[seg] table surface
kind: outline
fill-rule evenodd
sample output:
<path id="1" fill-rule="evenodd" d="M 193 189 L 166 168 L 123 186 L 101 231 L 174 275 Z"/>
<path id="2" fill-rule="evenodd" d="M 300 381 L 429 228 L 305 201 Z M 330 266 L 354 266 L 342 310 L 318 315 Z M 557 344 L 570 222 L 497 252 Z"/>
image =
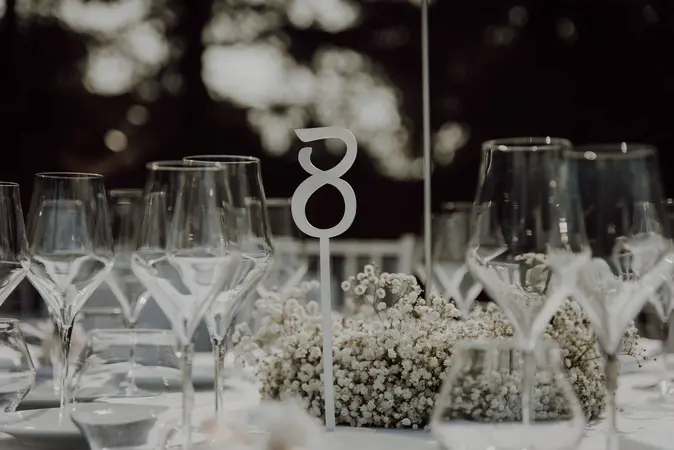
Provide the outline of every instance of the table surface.
<path id="1" fill-rule="evenodd" d="M 621 431 L 621 450 L 662 450 L 671 449 L 674 438 L 674 411 L 669 419 L 659 414 L 635 413 L 630 407 L 645 398 L 647 394 L 634 388 L 656 379 L 659 368 L 659 361 L 649 361 L 640 368 L 624 366 L 626 372 L 621 375 L 617 402 L 620 408 L 618 426 Z M 390 438 L 385 446 L 379 445 L 378 440 L 381 433 L 388 434 L 397 432 L 390 430 L 370 430 L 362 432 L 356 429 L 346 429 L 340 428 L 328 436 L 331 450 L 352 450 L 357 439 L 357 446 L 371 450 L 410 450 L 410 439 L 414 439 L 416 450 L 434 449 L 438 447 L 431 440 L 430 434 L 424 432 L 398 431 L 403 434 L 396 437 L 399 445 L 394 444 L 395 448 L 391 448 Z M 602 423 L 588 425 L 585 437 L 578 450 L 600 450 L 605 448 L 602 430 Z M 0 450 L 36 450 L 36 448 L 23 445 L 10 436 L 0 433 Z M 206 408 L 213 403 L 213 392 L 197 392 L 196 404 Z M 200 365 L 213 364 L 209 353 L 196 356 L 195 363 Z"/>

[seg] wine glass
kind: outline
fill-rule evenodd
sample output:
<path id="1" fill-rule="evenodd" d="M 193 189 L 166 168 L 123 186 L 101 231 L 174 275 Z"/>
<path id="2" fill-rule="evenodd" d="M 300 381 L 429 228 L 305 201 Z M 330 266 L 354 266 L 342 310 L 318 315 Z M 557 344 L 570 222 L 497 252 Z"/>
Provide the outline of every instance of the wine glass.
<path id="1" fill-rule="evenodd" d="M 172 411 L 175 407 L 172 394 L 180 387 L 180 364 L 175 351 L 176 335 L 169 330 L 136 329 L 132 330 L 118 329 L 99 329 L 90 332 L 85 346 L 79 358 L 74 376 L 74 399 L 70 408 L 71 418 L 87 440 L 92 450 L 132 449 L 154 449 L 162 436 L 165 423 L 173 417 Z M 143 389 L 129 389 L 128 380 L 130 371 Z"/>
<path id="2" fill-rule="evenodd" d="M 522 418 L 525 425 L 531 422 L 534 409 L 533 384 L 535 376 L 534 350 L 547 325 L 557 310 L 572 291 L 574 275 L 580 265 L 589 259 L 589 251 L 584 241 L 583 222 L 578 206 L 573 200 L 575 178 L 571 176 L 564 158 L 564 150 L 572 148 L 569 141 L 556 138 L 514 138 L 484 142 L 479 186 L 474 208 L 473 233 L 467 252 L 467 263 L 471 272 L 494 301 L 502 308 L 512 324 L 524 358 L 522 384 Z"/>
<path id="3" fill-rule="evenodd" d="M 433 280 L 439 283 L 445 294 L 452 298 L 461 311 L 468 313 L 482 290 L 482 286 L 471 276 L 466 263 L 466 248 L 471 235 L 470 218 L 472 207 L 472 203 L 463 202 L 442 204 L 442 212 L 433 216 L 433 234 L 434 238 L 433 249 Z"/>
<path id="4" fill-rule="evenodd" d="M 36 372 L 25 340 L 18 321 L 13 319 L 0 319 L 0 412 L 13 412 L 34 385 L 36 377 Z"/>
<path id="5" fill-rule="evenodd" d="M 27 250 L 27 242 L 20 196 L 19 184 L 10 182 L 0 182 L 0 306 L 16 288 L 24 278 L 30 263 Z"/>
<path id="6" fill-rule="evenodd" d="M 669 280 L 662 285 L 657 295 L 651 299 L 644 309 L 645 321 L 648 328 L 660 336 L 662 347 L 659 355 L 661 366 L 661 370 L 657 382 L 648 384 L 640 388 L 647 390 L 654 390 L 659 393 L 659 397 L 655 402 L 660 406 L 666 406 L 670 411 L 674 405 L 671 401 L 671 396 L 674 391 L 669 372 L 668 360 L 671 339 L 674 335 L 670 331 L 672 315 L 674 311 L 674 282 Z M 674 199 L 668 198 L 664 204 L 665 213 L 669 221 L 670 237 L 672 236 L 672 226 L 674 226 Z M 654 405 L 650 402 L 647 406 L 650 410 Z"/>
<path id="7" fill-rule="evenodd" d="M 579 190 L 578 198 L 585 216 L 585 226 L 593 257 L 579 270 L 574 296 L 582 305 L 595 330 L 606 358 L 605 364 L 607 391 L 607 450 L 618 449 L 615 397 L 619 367 L 618 356 L 626 329 L 651 298 L 655 297 L 663 283 L 671 278 L 672 264 L 668 219 L 664 211 L 656 149 L 647 145 L 619 143 L 581 146 L 566 151 L 569 163 L 578 176 Z"/>
<path id="8" fill-rule="evenodd" d="M 244 301 L 257 286 L 266 274 L 273 261 L 273 249 L 271 241 L 270 224 L 261 173 L 261 166 L 258 158 L 243 156 L 219 155 L 186 156 L 185 160 L 219 164 L 223 169 L 222 175 L 227 194 L 223 197 L 222 210 L 230 218 L 228 232 L 232 242 L 242 258 L 242 263 L 234 276 L 228 278 L 228 282 L 222 285 L 222 290 L 211 305 L 205 318 L 212 341 L 215 363 L 216 414 L 221 411 L 222 395 L 224 384 L 222 370 L 225 362 L 228 333 L 233 329 L 232 324 Z"/>
<path id="9" fill-rule="evenodd" d="M 113 268 L 106 282 L 113 294 L 121 305 L 126 323 L 128 328 L 135 328 L 141 312 L 150 297 L 144 286 L 131 270 L 131 256 L 137 245 L 137 237 L 142 218 L 143 194 L 142 189 L 117 189 L 109 191 L 109 204 L 113 236 L 115 247 L 115 256 Z"/>
<path id="10" fill-rule="evenodd" d="M 551 340 L 546 340 L 534 351 L 535 375 L 534 385 L 535 403 L 531 428 L 522 422 L 522 399 L 521 380 L 526 370 L 522 365 L 521 349 L 517 341 L 509 340 L 459 342 L 454 348 L 449 371 L 437 400 L 431 422 L 432 432 L 442 447 L 451 450 L 509 450 L 530 449 L 573 450 L 583 437 L 585 418 L 572 386 L 565 376 L 560 349 Z"/>
<path id="11" fill-rule="evenodd" d="M 259 295 L 264 296 L 272 292 L 283 294 L 296 287 L 307 273 L 309 266 L 309 261 L 302 244 L 301 233 L 294 223 L 291 210 L 291 200 L 284 198 L 272 198 L 267 200 L 267 207 L 274 250 L 274 263 L 265 279 L 259 284 L 257 291 Z"/>
<path id="12" fill-rule="evenodd" d="M 60 416 L 63 417 L 68 399 L 70 345 L 72 329 L 77 313 L 107 276 L 112 267 L 114 255 L 112 238 L 108 214 L 107 198 L 102 176 L 97 174 L 58 172 L 36 174 L 34 188 L 28 218 L 28 233 L 30 265 L 28 278 L 44 300 L 51 314 L 60 337 L 61 350 L 59 382 L 60 387 Z"/>
<path id="13" fill-rule="evenodd" d="M 225 170 L 218 164 L 189 161 L 162 161 L 147 164 L 148 175 L 144 196 L 144 212 L 137 249 L 132 255 L 131 266 L 134 273 L 143 283 L 170 321 L 177 336 L 181 360 L 183 403 L 183 448 L 189 450 L 191 443 L 191 416 L 194 405 L 194 390 L 192 384 L 192 360 L 194 349 L 192 342 L 195 332 L 204 314 L 221 290 L 236 274 L 241 263 L 241 258 L 235 248 L 228 230 L 232 223 L 231 213 L 222 209 L 222 198 L 228 195 L 228 188 L 225 184 Z"/>

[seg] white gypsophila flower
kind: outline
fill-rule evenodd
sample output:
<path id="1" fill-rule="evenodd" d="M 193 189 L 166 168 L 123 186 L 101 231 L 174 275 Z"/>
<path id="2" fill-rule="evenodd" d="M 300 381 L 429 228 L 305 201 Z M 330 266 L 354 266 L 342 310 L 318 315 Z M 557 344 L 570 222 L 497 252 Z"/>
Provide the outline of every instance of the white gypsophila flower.
<path id="1" fill-rule="evenodd" d="M 333 322 L 333 353 L 336 417 L 338 424 L 352 426 L 415 428 L 426 426 L 438 393 L 445 378 L 455 344 L 463 340 L 511 338 L 514 331 L 502 311 L 493 303 L 478 306 L 465 318 L 451 301 L 432 293 L 427 303 L 414 276 L 402 274 L 378 273 L 374 266 L 368 265 L 363 272 L 348 278 L 342 285 L 346 293 L 345 316 Z M 322 337 L 320 309 L 316 303 L 305 300 L 317 283 L 303 283 L 289 298 L 272 295 L 257 301 L 254 316 L 259 326 L 252 330 L 246 325 L 238 325 L 234 334 L 235 354 L 254 370 L 262 384 L 261 393 L 264 398 L 279 400 L 297 399 L 309 413 L 317 417 L 323 416 Z M 602 363 L 596 337 L 582 309 L 573 301 L 567 300 L 548 325 L 545 334 L 556 341 L 560 346 L 567 375 L 587 417 L 596 418 L 602 413 L 605 389 Z M 469 381 L 461 389 L 471 391 L 470 399 L 456 411 L 490 420 L 519 414 L 517 403 L 518 383 L 504 374 L 490 374 L 486 386 L 498 386 L 511 396 L 497 402 L 495 393 L 472 389 Z M 537 413 L 552 417 L 564 414 L 562 404 L 555 394 L 544 386 L 537 390 Z M 624 350 L 638 358 L 636 329 L 631 327 L 625 335 Z M 547 279 L 546 272 L 537 267 L 531 276 Z M 529 255 L 533 264 L 545 260 L 536 255 Z"/>

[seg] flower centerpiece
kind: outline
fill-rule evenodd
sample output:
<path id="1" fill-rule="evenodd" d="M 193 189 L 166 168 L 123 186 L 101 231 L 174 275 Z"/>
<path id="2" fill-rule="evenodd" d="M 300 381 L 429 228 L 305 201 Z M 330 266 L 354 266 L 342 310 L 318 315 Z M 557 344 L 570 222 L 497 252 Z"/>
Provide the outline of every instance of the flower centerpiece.
<path id="1" fill-rule="evenodd" d="M 479 305 L 466 317 L 450 300 L 432 293 L 427 302 L 415 277 L 403 274 L 378 273 L 373 265 L 366 265 L 364 271 L 341 283 L 346 295 L 345 314 L 333 322 L 333 340 L 336 424 L 356 427 L 419 428 L 427 425 L 429 416 L 450 364 L 454 345 L 461 340 L 511 338 L 514 330 L 496 304 Z M 321 418 L 323 414 L 322 347 L 321 317 L 318 303 L 305 300 L 318 283 L 304 283 L 288 296 L 271 295 L 257 301 L 253 310 L 254 330 L 246 323 L 238 325 L 233 335 L 234 351 L 243 364 L 252 367 L 261 384 L 262 398 L 278 400 L 295 399 L 301 401 L 310 414 Z M 586 416 L 591 419 L 601 415 L 605 390 L 602 363 L 596 337 L 580 306 L 568 299 L 548 325 L 545 334 L 558 343 L 563 354 L 565 368 Z M 624 352 L 637 357 L 637 331 L 633 326 L 625 335 Z M 487 418 L 496 413 L 487 406 L 475 404 Z"/>

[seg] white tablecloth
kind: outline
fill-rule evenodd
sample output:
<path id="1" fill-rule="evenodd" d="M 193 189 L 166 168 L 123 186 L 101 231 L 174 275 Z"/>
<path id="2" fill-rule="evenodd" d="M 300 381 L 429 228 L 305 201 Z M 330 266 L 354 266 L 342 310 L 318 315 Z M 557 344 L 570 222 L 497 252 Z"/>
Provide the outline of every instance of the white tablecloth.
<path id="1" fill-rule="evenodd" d="M 633 387 L 645 384 L 655 379 L 658 367 L 656 361 L 652 361 L 637 369 L 633 368 L 621 376 L 618 402 L 622 410 L 619 414 L 618 426 L 622 433 L 622 450 L 671 450 L 674 446 L 674 413 L 669 419 L 660 417 L 656 414 L 636 414 L 630 411 L 630 405 L 645 397 L 644 391 L 638 391 Z M 419 431 L 339 429 L 329 435 L 330 450 L 351 450 L 358 448 L 369 450 L 436 450 L 437 446 L 428 433 Z M 605 448 L 601 424 L 590 424 L 586 431 L 586 436 L 578 450 L 600 450 Z M 35 447 L 28 447 L 20 444 L 11 436 L 0 434 L 0 450 L 36 450 Z M 195 401 L 198 406 L 203 408 L 213 404 L 213 394 L 209 392 L 197 392 Z M 213 364 L 208 353 L 195 357 L 195 364 L 202 365 Z M 395 439 L 391 439 L 391 434 L 395 434 Z M 382 439 L 382 434 L 387 435 Z"/>

